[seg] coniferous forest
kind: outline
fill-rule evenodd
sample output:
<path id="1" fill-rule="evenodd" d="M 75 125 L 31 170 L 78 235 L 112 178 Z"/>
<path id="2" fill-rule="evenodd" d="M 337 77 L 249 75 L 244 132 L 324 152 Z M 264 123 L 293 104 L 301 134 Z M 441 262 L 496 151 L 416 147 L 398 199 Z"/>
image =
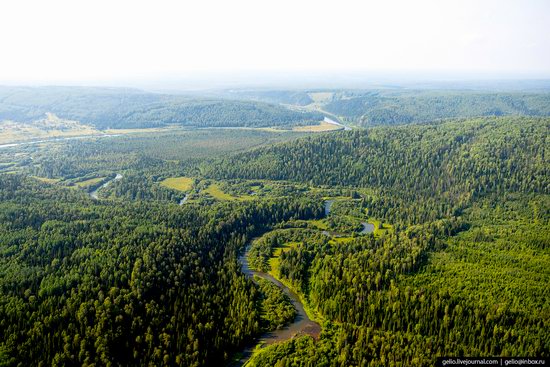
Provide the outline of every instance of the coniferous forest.
<path id="1" fill-rule="evenodd" d="M 526 113 L 467 114 L 460 112 L 476 94 L 459 103 L 449 116 L 429 116 L 429 109 L 418 108 L 412 124 L 368 127 L 316 133 L 271 129 L 185 129 L 137 132 L 0 146 L 0 366 L 430 366 L 440 356 L 519 356 L 550 357 L 550 161 L 550 119 L 533 107 Z M 312 123 L 322 112 L 299 112 L 274 104 L 276 98 L 305 107 L 311 102 L 306 92 L 246 94 L 255 102 L 195 100 L 126 91 L 111 98 L 106 91 L 91 93 L 87 109 L 80 109 L 81 98 L 66 98 L 67 89 L 59 89 L 32 112 L 26 104 L 30 95 L 44 98 L 43 91 L 11 90 L 4 100 L 14 118 L 41 114 L 61 99 L 56 112 L 106 128 L 123 96 L 133 103 L 120 127 L 141 127 L 166 123 L 174 115 L 202 126 L 219 126 L 230 120 L 238 126 L 260 127 Z M 333 98 L 326 106 L 345 118 L 346 104 Z M 403 114 L 429 97 L 422 93 L 403 107 Z M 545 96 L 524 98 L 542 108 Z M 497 100 L 517 106 L 507 94 Z M 310 328 L 299 328 L 297 319 L 306 319 Z M 368 113 L 358 109 L 349 112 L 350 117 Z M 485 96 L 482 103 L 494 104 L 494 98 Z M 442 101 L 456 101 L 450 92 Z"/>

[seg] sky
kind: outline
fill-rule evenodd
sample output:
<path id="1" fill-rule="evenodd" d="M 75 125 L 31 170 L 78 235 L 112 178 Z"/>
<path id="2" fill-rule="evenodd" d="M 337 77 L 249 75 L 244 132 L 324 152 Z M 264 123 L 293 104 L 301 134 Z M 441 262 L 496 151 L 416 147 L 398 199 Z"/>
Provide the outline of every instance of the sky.
<path id="1" fill-rule="evenodd" d="M 147 80 L 206 76 L 269 73 L 286 73 L 363 72 L 372 74 L 497 76 L 514 78 L 531 77 L 550 77 L 550 0 L 417 0 L 413 1 L 321 0 L 283 0 L 271 1 L 251 0 L 133 1 L 119 0 L 8 0 L 0 2 L 0 83 L 97 83 L 120 80 Z"/>

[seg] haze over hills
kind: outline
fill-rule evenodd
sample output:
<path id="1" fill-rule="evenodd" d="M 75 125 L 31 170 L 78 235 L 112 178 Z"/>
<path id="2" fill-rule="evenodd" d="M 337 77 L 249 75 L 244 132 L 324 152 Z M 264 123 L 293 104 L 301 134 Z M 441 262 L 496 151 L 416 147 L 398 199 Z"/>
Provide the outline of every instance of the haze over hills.
<path id="1" fill-rule="evenodd" d="M 0 367 L 46 366 L 121 367 L 411 367 L 483 365 L 550 365 L 550 2 L 546 0 L 358 0 L 198 1 L 96 0 L 0 1 L 0 310 Z"/>
<path id="2" fill-rule="evenodd" d="M 52 113 L 63 119 L 75 120 L 99 129 L 151 128 L 172 125 L 199 127 L 262 127 L 281 126 L 286 128 L 298 125 L 318 124 L 323 118 L 320 113 L 292 111 L 286 108 L 272 104 L 244 101 L 229 101 L 153 93 L 132 89 L 65 87 L 0 87 L 0 120 L 12 120 L 18 122 L 30 122 L 44 117 L 46 113 Z"/>
<path id="3" fill-rule="evenodd" d="M 546 116 L 550 115 L 550 91 L 546 91 L 544 80 L 528 87 L 523 83 L 508 83 L 502 91 L 491 90 L 490 84 L 478 89 L 435 89 L 426 86 L 415 89 L 400 87 L 377 89 L 244 89 L 189 91 L 173 94 L 153 93 L 135 89 L 86 87 L 0 87 L 0 119 L 24 123 L 42 120 L 48 112 L 63 120 L 72 120 L 99 130 L 109 129 L 154 128 L 170 126 L 197 127 L 275 127 L 288 128 L 318 124 L 326 116 L 357 126 L 388 125 L 427 122 L 459 117 L 502 116 Z"/>

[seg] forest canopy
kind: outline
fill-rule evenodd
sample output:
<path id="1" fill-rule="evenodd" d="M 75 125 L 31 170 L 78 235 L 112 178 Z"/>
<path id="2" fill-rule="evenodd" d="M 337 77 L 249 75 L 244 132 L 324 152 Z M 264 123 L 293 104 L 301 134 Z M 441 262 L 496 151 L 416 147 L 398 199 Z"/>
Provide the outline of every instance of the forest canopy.
<path id="1" fill-rule="evenodd" d="M 424 125 L 386 126 L 311 135 L 245 130 L 193 130 L 107 137 L 5 147 L 0 154 L 0 365 L 84 365 L 217 366 L 245 360 L 251 345 L 259 344 L 249 358 L 249 366 L 424 366 L 433 364 L 437 356 L 549 356 L 550 274 L 550 188 L 547 151 L 550 118 L 509 116 L 462 119 Z M 293 322 L 298 312 L 305 312 L 322 332 L 300 333 L 264 347 L 262 339 Z M 262 279 L 250 278 L 243 271 L 244 264 L 266 276 Z M 304 311 L 295 310 L 296 301 L 302 303 Z"/>

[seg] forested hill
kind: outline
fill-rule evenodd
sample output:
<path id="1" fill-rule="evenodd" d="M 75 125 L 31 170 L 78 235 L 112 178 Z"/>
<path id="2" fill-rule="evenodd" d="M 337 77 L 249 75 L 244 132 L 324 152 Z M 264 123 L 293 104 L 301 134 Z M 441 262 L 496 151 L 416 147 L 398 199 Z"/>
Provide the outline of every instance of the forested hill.
<path id="1" fill-rule="evenodd" d="M 472 199 L 489 192 L 531 192 L 548 193 L 550 189 L 548 166 L 549 162 L 545 151 L 549 141 L 550 118 L 536 118 L 506 117 L 455 121 L 442 124 L 376 128 L 363 131 L 344 132 L 337 135 L 316 136 L 238 154 L 224 159 L 213 165 L 203 168 L 206 175 L 218 178 L 241 178 L 291 180 L 319 185 L 368 187 L 390 194 L 392 202 L 407 204 L 409 214 L 403 206 L 393 214 L 408 222 L 422 222 L 453 213 Z"/>
<path id="2" fill-rule="evenodd" d="M 504 93 L 473 91 L 394 91 L 372 90 L 374 91 L 359 92 L 347 91 L 337 93 L 322 107 L 327 111 L 343 117 L 348 120 L 363 126 L 384 125 L 390 125 L 428 122 L 442 119 L 490 116 L 520 115 L 531 116 L 550 116 L 550 93 L 523 93 L 519 92 L 509 93 Z"/>
<path id="3" fill-rule="evenodd" d="M 92 125 L 99 129 L 114 128 L 136 128 L 159 127 L 173 124 L 202 127 L 269 127 L 273 126 L 286 127 L 315 124 L 322 120 L 323 116 L 318 113 L 292 111 L 282 106 L 260 102 L 196 98 L 187 96 L 150 93 L 131 89 L 86 88 L 78 87 L 42 87 L 38 88 L 22 87 L 0 87 L 0 121 L 9 120 L 20 122 L 29 122 L 44 118 L 46 113 L 53 113 L 63 119 L 76 120 L 84 124 Z"/>

